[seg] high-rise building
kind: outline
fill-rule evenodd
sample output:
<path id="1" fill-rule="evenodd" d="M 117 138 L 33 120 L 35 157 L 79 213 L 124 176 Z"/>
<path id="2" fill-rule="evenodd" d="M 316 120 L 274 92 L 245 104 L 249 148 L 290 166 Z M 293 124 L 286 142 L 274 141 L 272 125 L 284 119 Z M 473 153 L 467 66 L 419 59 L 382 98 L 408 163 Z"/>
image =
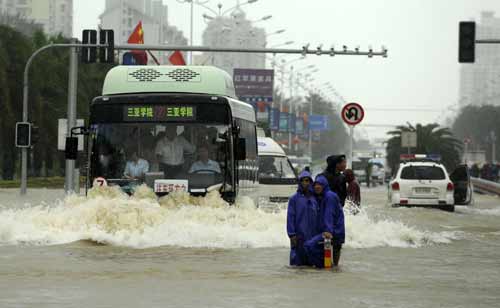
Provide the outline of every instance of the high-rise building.
<path id="1" fill-rule="evenodd" d="M 245 14 L 239 7 L 228 16 L 218 16 L 213 18 L 208 24 L 203 34 L 203 45 L 211 47 L 257 48 L 264 48 L 266 45 L 266 34 L 264 29 L 253 26 L 251 21 L 247 19 Z M 263 54 L 243 53 L 205 53 L 203 57 L 197 57 L 198 61 L 204 61 L 198 64 L 214 65 L 226 71 L 232 75 L 234 68 L 265 68 L 265 58 Z"/>
<path id="2" fill-rule="evenodd" d="M 72 37 L 73 21 L 73 0 L 0 0 L 0 11 L 5 14 L 17 16 L 41 25 L 45 33 L 52 35 L 61 34 L 66 37 Z"/>
<path id="3" fill-rule="evenodd" d="M 113 29 L 115 33 L 115 44 L 121 44 L 126 43 L 130 35 L 133 31 L 139 21 L 141 21 L 144 33 L 144 44 L 160 44 L 187 45 L 187 40 L 183 35 L 176 27 L 169 25 L 168 20 L 168 7 L 163 4 L 162 0 L 106 0 L 105 6 L 105 10 L 100 16 L 101 24 L 101 28 L 106 29 Z M 160 52 L 155 52 L 160 58 L 161 64 L 166 63 L 166 53 Z"/>
<path id="4" fill-rule="evenodd" d="M 471 64 L 462 64 L 460 72 L 460 96 L 459 101 L 461 106 L 470 105 L 483 105 L 487 104 L 500 105 L 500 72 L 500 45 L 494 44 L 476 44 L 476 56 L 475 63 Z M 494 12 L 488 11 L 482 12 L 480 22 L 476 24 L 476 39 L 500 39 L 500 18 L 496 17 Z"/>

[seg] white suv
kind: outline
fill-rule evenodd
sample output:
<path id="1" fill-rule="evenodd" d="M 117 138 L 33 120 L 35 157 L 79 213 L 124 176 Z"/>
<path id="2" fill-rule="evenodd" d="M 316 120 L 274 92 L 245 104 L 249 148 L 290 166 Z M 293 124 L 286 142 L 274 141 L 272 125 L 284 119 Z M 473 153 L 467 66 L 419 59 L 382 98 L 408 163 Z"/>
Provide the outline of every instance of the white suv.
<path id="1" fill-rule="evenodd" d="M 420 206 L 437 207 L 449 211 L 454 211 L 454 185 L 449 176 L 444 166 L 438 162 L 427 160 L 415 160 L 401 163 L 396 175 L 389 184 L 389 201 L 392 206 Z"/>

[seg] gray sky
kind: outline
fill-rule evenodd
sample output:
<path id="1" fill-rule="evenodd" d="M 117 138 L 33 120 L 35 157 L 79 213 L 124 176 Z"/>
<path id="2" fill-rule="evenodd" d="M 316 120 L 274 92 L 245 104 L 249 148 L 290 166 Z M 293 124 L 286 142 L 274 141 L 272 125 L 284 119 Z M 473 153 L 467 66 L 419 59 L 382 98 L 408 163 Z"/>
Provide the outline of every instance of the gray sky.
<path id="1" fill-rule="evenodd" d="M 492 10 L 500 13 L 500 1 L 496 0 L 313 0 L 306 1 L 290 0 L 259 0 L 253 4 L 244 7 L 249 19 L 256 19 L 269 14 L 273 14 L 273 19 L 258 23 L 269 33 L 282 28 L 286 29 L 285 33 L 269 37 L 268 45 L 278 44 L 290 40 L 296 41 L 295 46 L 299 48 L 306 43 L 311 43 L 311 47 L 323 44 L 325 49 L 333 45 L 339 48 L 344 44 L 352 48 L 359 45 L 364 51 L 370 44 L 377 51 L 383 44 L 389 49 L 389 58 L 342 57 L 310 56 L 305 60 L 295 63 L 299 67 L 315 63 L 319 68 L 316 85 L 329 81 L 346 100 L 361 103 L 366 109 L 365 124 L 379 124 L 426 123 L 438 121 L 454 114 L 450 109 L 458 103 L 459 71 L 460 66 L 457 62 L 458 24 L 460 20 L 478 19 L 482 10 Z M 82 28 L 96 28 L 98 16 L 104 9 L 104 0 L 74 0 L 74 35 L 80 38 Z M 169 7 L 169 22 L 178 27 L 189 36 L 189 6 L 173 0 L 164 1 Z M 194 44 L 201 45 L 201 34 L 205 26 L 201 15 L 208 12 L 200 7 L 195 7 L 195 27 Z M 388 128 L 365 127 L 357 130 L 359 134 L 373 138 L 383 137 Z M 442 112 L 392 112 L 372 110 L 374 108 L 415 108 L 438 109 Z M 211 1 L 207 4 L 215 9 L 219 1 L 226 9 L 236 4 L 235 0 Z"/>

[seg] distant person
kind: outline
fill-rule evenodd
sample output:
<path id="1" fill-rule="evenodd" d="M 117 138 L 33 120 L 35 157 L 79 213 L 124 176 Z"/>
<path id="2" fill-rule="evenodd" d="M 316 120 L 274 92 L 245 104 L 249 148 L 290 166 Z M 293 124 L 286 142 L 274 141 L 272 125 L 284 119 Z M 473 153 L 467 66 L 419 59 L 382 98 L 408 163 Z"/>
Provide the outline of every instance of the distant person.
<path id="1" fill-rule="evenodd" d="M 199 160 L 193 163 L 191 167 L 188 172 L 191 173 L 221 173 L 221 170 L 219 164 L 215 161 L 209 159 L 209 154 L 207 146 L 203 146 L 198 149 Z"/>
<path id="2" fill-rule="evenodd" d="M 355 205 L 359 207 L 361 203 L 360 188 L 360 186 L 355 177 L 353 170 L 347 168 L 344 172 L 348 186 L 347 187 L 347 199 L 353 202 Z"/>
<path id="3" fill-rule="evenodd" d="M 343 172 L 346 168 L 347 161 L 345 155 L 332 155 L 327 158 L 327 167 L 322 174 L 327 178 L 329 186 L 332 191 L 336 193 L 340 200 L 342 208 L 344 206 L 347 193 L 347 183 Z"/>
<path id="4" fill-rule="evenodd" d="M 367 187 L 370 187 L 371 183 L 371 179 L 373 166 L 372 164 L 368 162 L 365 168 L 365 172 Z"/>
<path id="5" fill-rule="evenodd" d="M 324 175 L 318 175 L 313 185 L 314 194 L 320 208 L 320 214 L 318 222 L 318 226 L 317 235 L 304 244 L 305 249 L 309 262 L 313 265 L 319 268 L 324 268 L 324 248 L 322 242 L 326 239 L 332 242 L 332 262 L 335 267 L 338 267 L 342 245 L 345 241 L 345 231 L 344 214 L 338 196 L 328 188 L 328 181 Z"/>
<path id="6" fill-rule="evenodd" d="M 124 177 L 130 179 L 137 179 L 144 180 L 146 172 L 149 172 L 149 164 L 147 160 L 143 159 L 138 156 L 136 151 L 130 149 L 127 153 L 127 160 L 124 173 Z"/>
<path id="7" fill-rule="evenodd" d="M 308 260 L 306 252 L 304 248 L 304 243 L 318 234 L 318 223 L 320 212 L 319 207 L 313 193 L 312 182 L 312 178 L 310 172 L 302 172 L 299 176 L 299 185 L 296 193 L 289 199 L 287 211 L 287 233 L 290 240 L 290 265 L 298 266 L 307 265 L 311 265 Z"/>
<path id="8" fill-rule="evenodd" d="M 492 163 L 491 165 L 490 172 L 490 180 L 496 182 L 498 181 L 498 168 L 497 164 Z"/>
<path id="9" fill-rule="evenodd" d="M 470 171 L 470 173 L 472 177 L 479 177 L 480 171 L 477 163 L 475 163 L 471 166 Z"/>
<path id="10" fill-rule="evenodd" d="M 182 136 L 177 136 L 177 127 L 175 126 L 167 126 L 164 138 L 160 139 L 157 144 L 155 150 L 161 171 L 165 172 L 165 176 L 171 177 L 175 176 L 183 171 L 184 157 L 185 152 L 189 154 L 193 154 L 195 150 L 195 146 L 190 143 Z"/>

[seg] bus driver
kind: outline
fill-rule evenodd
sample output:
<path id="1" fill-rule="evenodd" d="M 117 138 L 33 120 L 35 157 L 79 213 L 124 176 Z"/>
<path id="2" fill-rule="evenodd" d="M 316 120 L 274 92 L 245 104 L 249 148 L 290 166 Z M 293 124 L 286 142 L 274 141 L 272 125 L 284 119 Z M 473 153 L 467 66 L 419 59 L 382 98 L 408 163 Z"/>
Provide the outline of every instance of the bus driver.
<path id="1" fill-rule="evenodd" d="M 174 125 L 166 127 L 166 133 L 165 137 L 159 140 L 156 146 L 155 152 L 158 158 L 160 170 L 164 172 L 166 176 L 172 177 L 182 172 L 182 168 L 184 161 L 184 151 L 192 155 L 195 151 L 195 146 L 190 143 L 183 137 L 177 135 L 177 126 Z"/>
<path id="2" fill-rule="evenodd" d="M 215 161 L 209 159 L 209 154 L 207 146 L 201 146 L 198 151 L 199 156 L 199 160 L 195 162 L 194 162 L 189 171 L 189 173 L 221 173 L 221 170 L 219 164 Z"/>

